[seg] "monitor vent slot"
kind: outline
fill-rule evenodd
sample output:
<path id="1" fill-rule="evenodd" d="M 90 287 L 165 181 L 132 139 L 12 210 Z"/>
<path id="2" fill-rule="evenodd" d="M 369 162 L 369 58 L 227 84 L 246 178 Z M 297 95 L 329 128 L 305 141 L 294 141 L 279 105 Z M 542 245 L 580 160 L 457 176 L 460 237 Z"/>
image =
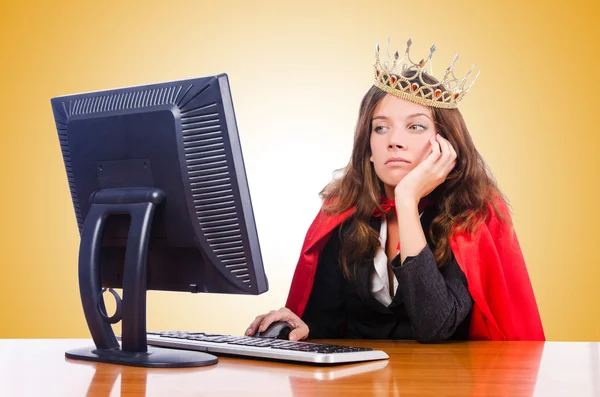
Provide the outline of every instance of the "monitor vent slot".
<path id="1" fill-rule="evenodd" d="M 74 210 L 79 230 L 81 232 L 83 225 L 83 219 L 80 206 L 75 189 L 75 183 L 72 169 L 71 156 L 68 144 L 67 126 L 72 112 L 72 103 L 67 103 L 63 101 L 59 106 L 54 105 L 55 114 L 55 118 L 59 141 L 65 167 L 69 188 L 74 206 Z"/>
<path id="2" fill-rule="evenodd" d="M 75 115 L 80 115 L 130 109 L 134 109 L 167 104 L 175 104 L 175 101 L 183 86 L 168 86 L 166 87 L 142 90 L 136 90 L 125 92 L 109 94 L 98 96 L 93 96 L 72 101 L 69 105 L 71 112 L 68 116 Z"/>
<path id="3" fill-rule="evenodd" d="M 181 108 L 182 133 L 183 147 L 195 212 L 201 229 L 212 252 L 226 270 L 238 280 L 241 285 L 251 289 L 249 270 L 240 228 L 240 222 L 233 194 L 232 177 L 234 173 L 225 155 L 225 144 L 216 102 L 189 108 Z M 188 89 L 179 102 L 193 102 L 186 99 Z"/>

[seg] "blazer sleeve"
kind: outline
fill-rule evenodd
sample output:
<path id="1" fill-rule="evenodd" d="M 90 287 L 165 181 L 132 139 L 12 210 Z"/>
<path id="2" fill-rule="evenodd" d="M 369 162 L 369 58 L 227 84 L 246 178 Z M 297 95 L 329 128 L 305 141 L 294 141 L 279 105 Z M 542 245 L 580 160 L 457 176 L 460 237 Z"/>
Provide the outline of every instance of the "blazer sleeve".
<path id="1" fill-rule="evenodd" d="M 398 291 L 402 296 L 416 339 L 423 343 L 434 343 L 450 339 L 460 325 L 467 320 L 473 306 L 473 300 L 468 290 L 467 279 L 454 258 L 447 265 L 440 269 L 430 248 L 428 243 L 417 256 L 407 257 L 401 266 L 399 255 L 394 258 L 391 265 L 399 284 Z"/>

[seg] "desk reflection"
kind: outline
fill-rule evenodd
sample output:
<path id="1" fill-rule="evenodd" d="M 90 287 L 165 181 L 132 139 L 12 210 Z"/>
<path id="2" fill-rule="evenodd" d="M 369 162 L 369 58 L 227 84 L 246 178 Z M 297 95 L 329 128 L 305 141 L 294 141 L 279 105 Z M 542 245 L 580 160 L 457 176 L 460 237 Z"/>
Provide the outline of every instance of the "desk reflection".
<path id="1" fill-rule="evenodd" d="M 404 396 L 408 395 L 431 396 L 465 396 L 497 395 L 504 396 L 530 396 L 534 394 L 540 363 L 544 349 L 544 343 L 466 342 L 432 345 L 424 345 L 408 342 L 352 341 L 352 345 L 368 345 L 377 349 L 379 344 L 390 356 L 390 360 L 326 367 L 243 359 L 220 357 L 218 364 L 209 367 L 178 369 L 151 369 L 104 364 L 84 363 L 94 367 L 95 371 L 87 391 L 87 396 L 161 396 L 176 391 L 178 395 L 207 395 L 211 391 L 220 395 L 268 395 L 301 397 L 306 396 L 314 397 L 335 395 Z"/>
<path id="2" fill-rule="evenodd" d="M 537 377 L 544 347 L 544 343 L 510 343 L 498 342 L 493 344 L 482 342 L 461 342 L 436 345 L 422 345 L 409 342 L 385 342 L 385 350 L 391 357 L 389 365 L 379 371 L 326 382 L 316 382 L 291 376 L 290 380 L 294 397 L 308 396 L 313 397 L 330 395 L 335 392 L 350 395 L 395 396 L 417 395 L 422 396 L 480 396 L 484 395 L 517 396 L 530 396 L 534 394 Z M 369 343 L 373 348 L 377 348 L 377 343 Z"/>
<path id="3" fill-rule="evenodd" d="M 298 382 L 317 383 L 326 383 L 363 374 L 379 372 L 388 365 L 388 360 L 325 367 L 267 361 L 219 357 L 219 362 L 213 366 L 196 368 L 168 369 L 144 368 L 69 360 L 65 361 L 95 368 L 85 397 L 108 396 L 160 396 L 176 391 L 178 395 L 207 395 L 216 393 L 220 395 L 262 395 L 295 396 L 293 385 Z"/>
<path id="4" fill-rule="evenodd" d="M 108 396 L 155 396 L 164 395 L 169 391 L 177 391 L 177 395 L 182 395 L 179 391 L 184 390 L 187 395 L 195 395 L 200 385 L 191 383 L 185 386 L 186 382 L 196 379 L 204 373 L 216 369 L 212 367 L 206 367 L 175 369 L 145 368 L 124 366 L 120 365 L 69 360 L 67 362 L 94 367 L 94 373 L 86 392 L 85 397 Z"/>

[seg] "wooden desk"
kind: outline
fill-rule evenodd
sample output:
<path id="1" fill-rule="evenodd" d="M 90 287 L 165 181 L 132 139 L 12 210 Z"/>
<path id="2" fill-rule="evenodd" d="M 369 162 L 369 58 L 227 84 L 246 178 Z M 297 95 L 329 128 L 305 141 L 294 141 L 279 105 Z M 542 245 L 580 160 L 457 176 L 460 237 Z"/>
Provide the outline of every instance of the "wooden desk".
<path id="1" fill-rule="evenodd" d="M 0 396 L 210 396 L 311 396 L 442 396 L 484 395 L 499 396 L 600 396 L 600 343 L 469 342 L 438 345 L 423 345 L 411 342 L 369 341 L 345 342 L 357 346 L 366 346 L 387 351 L 391 360 L 333 367 L 316 367 L 220 357 L 218 364 L 207 367 L 187 369 L 149 369 L 69 360 L 64 357 L 64 351 L 72 348 L 91 345 L 91 341 L 66 339 L 28 340 L 0 339 Z"/>

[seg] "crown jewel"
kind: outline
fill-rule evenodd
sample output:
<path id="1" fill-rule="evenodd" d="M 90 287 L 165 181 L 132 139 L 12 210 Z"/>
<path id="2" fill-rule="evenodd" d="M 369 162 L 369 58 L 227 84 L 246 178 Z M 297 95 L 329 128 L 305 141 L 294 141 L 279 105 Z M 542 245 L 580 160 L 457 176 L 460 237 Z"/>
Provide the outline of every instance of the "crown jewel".
<path id="1" fill-rule="evenodd" d="M 382 65 L 380 58 L 380 50 L 378 42 L 376 46 L 375 63 L 375 85 L 381 89 L 393 95 L 422 105 L 443 108 L 456 108 L 467 93 L 479 75 L 479 73 L 466 85 L 475 67 L 475 63 L 465 77 L 461 79 L 456 78 L 453 71 L 454 66 L 458 58 L 458 54 L 455 55 L 450 66 L 446 70 L 442 80 L 433 77 L 432 64 L 431 60 L 436 49 L 434 44 L 430 49 L 429 55 L 426 59 L 422 59 L 417 63 L 413 62 L 410 56 L 411 39 L 408 39 L 405 54 L 401 58 L 397 50 L 392 58 L 389 52 L 390 39 L 388 38 L 387 59 Z M 425 68 L 429 63 L 429 73 Z"/>

